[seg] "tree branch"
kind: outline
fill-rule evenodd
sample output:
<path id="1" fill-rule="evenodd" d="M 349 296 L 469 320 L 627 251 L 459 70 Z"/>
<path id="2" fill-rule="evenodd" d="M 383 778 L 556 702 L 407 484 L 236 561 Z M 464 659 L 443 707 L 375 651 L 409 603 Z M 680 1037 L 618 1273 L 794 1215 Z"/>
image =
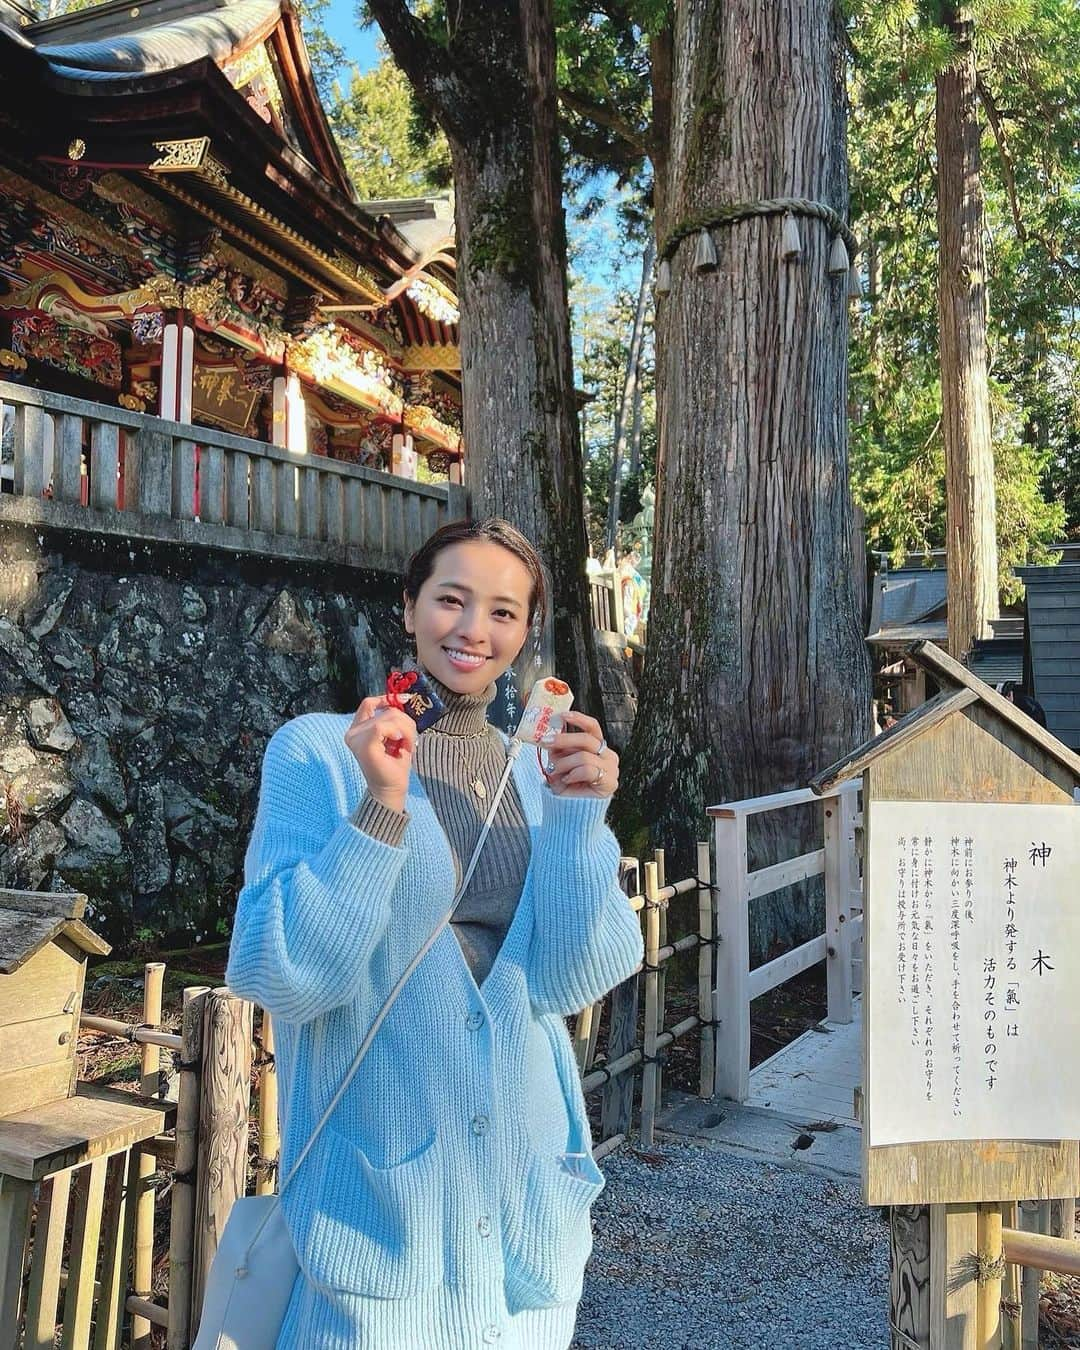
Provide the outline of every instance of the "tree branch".
<path id="1" fill-rule="evenodd" d="M 482 111 L 467 83 L 445 49 L 430 38 L 422 23 L 410 12 L 404 0 L 368 0 L 368 9 L 378 24 L 397 63 L 405 73 L 420 100 L 448 135 L 460 142 L 466 141 L 482 120 Z"/>
<path id="2" fill-rule="evenodd" d="M 568 109 L 580 116 L 611 131 L 637 154 L 648 157 L 651 152 L 648 133 L 636 127 L 609 104 L 588 98 L 564 86 L 558 88 L 559 98 Z"/>
<path id="3" fill-rule="evenodd" d="M 991 128 L 1001 161 L 1002 175 L 1009 198 L 1010 207 L 1018 239 L 1023 241 L 1028 237 L 1021 215 L 1017 193 L 1014 168 L 1007 148 L 1004 127 L 993 97 L 980 75 L 976 73 L 976 90 L 980 103 L 984 110 Z"/>

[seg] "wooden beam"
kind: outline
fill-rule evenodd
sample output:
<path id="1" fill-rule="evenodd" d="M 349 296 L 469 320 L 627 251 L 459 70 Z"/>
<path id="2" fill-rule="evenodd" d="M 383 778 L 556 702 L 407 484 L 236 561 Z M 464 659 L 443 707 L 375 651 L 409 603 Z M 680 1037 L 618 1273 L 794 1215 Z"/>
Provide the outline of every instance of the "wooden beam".
<path id="1" fill-rule="evenodd" d="M 765 964 L 758 966 L 749 972 L 748 991 L 750 1001 L 764 994 L 826 958 L 828 954 L 826 934 L 822 934 L 815 938 Z"/>
<path id="2" fill-rule="evenodd" d="M 749 873 L 747 878 L 749 899 L 755 899 L 825 872 L 825 849 L 818 849 Z"/>

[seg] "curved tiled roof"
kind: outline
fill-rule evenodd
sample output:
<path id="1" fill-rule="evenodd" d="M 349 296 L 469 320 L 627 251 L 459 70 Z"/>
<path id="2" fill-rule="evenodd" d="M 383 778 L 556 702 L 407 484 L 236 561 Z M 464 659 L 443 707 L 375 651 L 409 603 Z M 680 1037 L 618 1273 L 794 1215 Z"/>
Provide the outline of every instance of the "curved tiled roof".
<path id="1" fill-rule="evenodd" d="M 36 50 L 59 74 L 105 80 L 175 69 L 207 57 L 220 64 L 273 26 L 280 12 L 280 0 L 237 0 L 212 10 L 180 16 L 133 31 L 97 36 L 88 33 L 85 40 L 63 44 L 44 42 L 36 44 Z"/>

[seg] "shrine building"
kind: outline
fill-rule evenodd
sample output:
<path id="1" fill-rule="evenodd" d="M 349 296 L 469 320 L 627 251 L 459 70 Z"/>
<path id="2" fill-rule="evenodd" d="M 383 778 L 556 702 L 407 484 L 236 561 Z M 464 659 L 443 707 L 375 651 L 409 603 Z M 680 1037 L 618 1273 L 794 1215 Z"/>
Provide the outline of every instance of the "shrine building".
<path id="1" fill-rule="evenodd" d="M 423 491 L 463 482 L 460 381 L 452 207 L 449 197 L 377 203 L 357 201 L 317 92 L 291 0 L 146 0 L 111 3 L 41 21 L 14 0 L 0 0 L 0 366 L 5 491 L 113 511 L 133 505 L 135 442 L 142 439 L 137 501 L 143 513 L 374 547 L 376 536 L 349 519 L 377 484 L 384 518 L 389 474 L 416 483 L 416 533 L 444 515 L 447 496 Z M 299 476 L 282 486 L 281 463 L 343 467 L 331 482 L 325 471 L 306 502 Z M 40 456 L 20 439 L 21 419 L 50 427 Z M 174 425 L 166 452 L 152 417 Z M 265 480 L 253 441 L 271 448 Z M 202 430 L 185 441 L 174 424 Z M 89 483 L 101 445 L 98 487 Z M 74 432 L 60 426 L 75 413 L 80 423 Z M 395 555 L 417 539 L 401 537 Z"/>

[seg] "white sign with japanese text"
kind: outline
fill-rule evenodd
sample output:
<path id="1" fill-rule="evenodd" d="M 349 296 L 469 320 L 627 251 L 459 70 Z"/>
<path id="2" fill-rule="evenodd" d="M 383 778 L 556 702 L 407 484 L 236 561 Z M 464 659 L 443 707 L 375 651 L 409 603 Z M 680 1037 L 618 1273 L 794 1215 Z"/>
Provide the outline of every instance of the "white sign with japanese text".
<path id="1" fill-rule="evenodd" d="M 1073 1069 L 1080 1032 L 1080 806 L 874 801 L 871 806 L 866 997 L 869 1146 L 947 1140 L 997 1139 L 1038 1140 L 1070 1139 L 1080 1135 L 1080 1074 Z"/>

